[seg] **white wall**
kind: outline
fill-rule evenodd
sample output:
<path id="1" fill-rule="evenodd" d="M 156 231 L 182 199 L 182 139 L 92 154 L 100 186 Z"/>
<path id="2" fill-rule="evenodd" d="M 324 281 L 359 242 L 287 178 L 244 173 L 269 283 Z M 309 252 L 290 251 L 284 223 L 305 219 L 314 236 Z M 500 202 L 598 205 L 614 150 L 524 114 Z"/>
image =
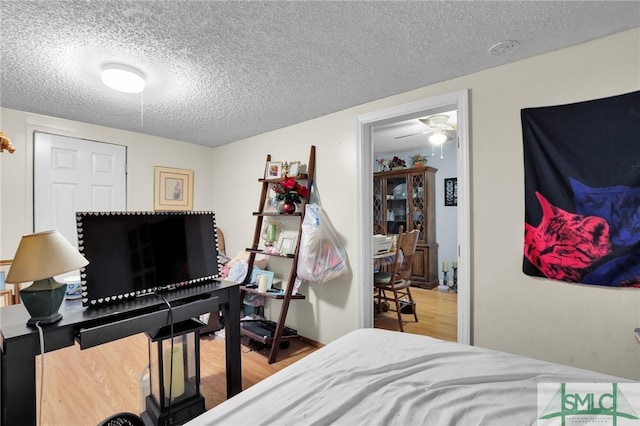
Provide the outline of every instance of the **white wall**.
<path id="1" fill-rule="evenodd" d="M 506 65 L 380 100 L 248 139 L 216 149 L 214 179 L 219 182 L 233 178 L 243 194 L 235 203 L 236 209 L 220 212 L 220 221 L 234 238 L 229 244 L 235 251 L 245 247 L 252 235 L 252 218 L 247 213 L 255 210 L 258 191 L 257 179 L 262 171 L 266 154 L 270 152 L 275 159 L 305 159 L 310 144 L 317 144 L 317 182 L 323 206 L 344 240 L 352 266 L 368 254 L 356 252 L 358 218 L 356 210 L 356 116 L 461 89 L 470 89 L 472 230 L 472 335 L 475 344 L 633 378 L 640 379 L 640 350 L 633 337 L 633 329 L 640 324 L 640 292 L 565 284 L 526 276 L 521 271 L 523 251 L 524 189 L 520 112 L 521 108 L 570 103 L 640 90 L 640 29 L 629 31 L 515 63 Z M 291 303 L 292 323 L 305 336 L 323 342 L 328 342 L 356 327 L 358 280 L 348 278 L 332 282 L 302 287 L 309 301 Z M 215 184 L 214 198 L 225 197 L 230 187 Z M 246 173 L 234 173 L 241 163 Z"/>
<path id="2" fill-rule="evenodd" d="M 232 255 L 250 245 L 253 236 L 255 219 L 250 213 L 257 210 L 261 186 L 257 183 L 263 172 L 267 154 L 271 154 L 273 161 L 284 161 L 299 160 L 307 164 L 310 146 L 316 144 L 316 178 L 319 200 L 344 244 L 352 264 L 357 261 L 355 233 L 355 142 L 354 137 L 355 123 L 353 114 L 340 112 L 214 149 L 214 199 L 225 199 L 228 208 L 217 210 L 220 225 L 226 231 L 228 252 Z M 287 324 L 297 329 L 299 333 L 311 339 L 326 343 L 356 328 L 356 289 L 351 270 L 347 276 L 324 284 L 302 284 L 300 292 L 307 295 L 306 300 L 296 300 L 291 303 Z M 266 313 L 275 315 L 276 311 L 267 306 Z M 234 194 L 233 202 L 229 196 L 230 192 Z"/>
<path id="3" fill-rule="evenodd" d="M 640 90 L 640 28 L 623 33 L 376 101 L 210 150 L 147 136 L 2 110 L 2 126 L 20 150 L 13 155 L 1 154 L 2 257 L 10 257 L 22 233 L 29 231 L 30 199 L 30 161 L 24 153 L 28 131 L 35 126 L 63 127 L 74 136 L 126 144 L 132 148 L 128 200 L 132 209 L 152 208 L 152 165 L 192 168 L 196 173 L 196 209 L 213 208 L 226 237 L 229 254 L 247 248 L 252 238 L 260 187 L 258 183 L 268 152 L 277 160 L 307 160 L 309 145 L 317 145 L 317 184 L 321 203 L 344 242 L 353 272 L 355 263 L 369 254 L 357 252 L 356 169 L 356 116 L 457 90 L 470 89 L 472 230 L 472 327 L 474 344 L 593 369 L 640 380 L 640 351 L 633 338 L 633 329 L 640 324 L 640 293 L 636 290 L 623 290 L 564 284 L 526 276 L 521 273 L 524 211 L 522 142 L 519 113 L 521 108 L 561 104 L 609 96 Z M 326 343 L 357 327 L 358 292 L 362 284 L 351 275 L 322 285 L 303 285 L 302 292 L 310 296 L 304 301 L 292 302 L 289 324 L 311 339 Z"/>
<path id="4" fill-rule="evenodd" d="M 451 262 L 457 259 L 457 212 L 458 208 L 454 206 L 444 206 L 444 178 L 450 178 L 457 177 L 456 167 L 457 163 L 456 143 L 452 141 L 443 145 L 443 159 L 440 158 L 440 148 L 435 148 L 435 156 L 428 158 L 427 165 L 437 169 L 435 185 L 436 223 L 436 240 L 438 244 L 438 273 L 439 279 L 443 279 L 442 265 L 442 261 L 447 261 L 449 266 L 448 279 L 453 279 L 453 273 L 451 269 Z"/>
<path id="5" fill-rule="evenodd" d="M 210 210 L 214 208 L 212 193 L 213 181 L 211 167 L 212 150 L 205 147 L 142 134 L 114 129 L 2 108 L 0 114 L 2 129 L 11 139 L 16 148 L 14 153 L 3 152 L 0 157 L 0 259 L 12 258 L 22 235 L 33 232 L 32 214 L 33 210 L 32 196 L 33 176 L 33 131 L 40 131 L 73 137 L 123 145 L 127 146 L 128 175 L 127 180 L 127 211 L 140 211 L 153 210 L 154 178 L 154 166 L 176 167 L 194 170 L 194 210 Z"/>
<path id="6" fill-rule="evenodd" d="M 471 77 L 468 84 L 472 87 L 473 170 L 474 252 L 474 331 L 476 343 L 510 351 L 524 352 L 531 355 L 640 379 L 640 350 L 632 338 L 633 328 L 640 324 L 640 294 L 636 291 L 563 284 L 524 276 L 521 271 L 521 259 L 524 210 L 522 142 L 519 112 L 521 108 L 561 104 L 610 96 L 640 90 L 640 38 L 639 29 L 630 31 L 552 53 Z"/>

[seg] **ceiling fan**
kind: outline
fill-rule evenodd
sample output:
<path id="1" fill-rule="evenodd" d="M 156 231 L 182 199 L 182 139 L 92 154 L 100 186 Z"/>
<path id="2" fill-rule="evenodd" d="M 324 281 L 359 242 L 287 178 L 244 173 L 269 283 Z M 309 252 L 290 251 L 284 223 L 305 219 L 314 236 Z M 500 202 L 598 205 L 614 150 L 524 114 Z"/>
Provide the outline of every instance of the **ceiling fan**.
<path id="1" fill-rule="evenodd" d="M 427 117 L 417 119 L 429 129 L 423 132 L 409 134 L 395 137 L 394 139 L 399 139 L 417 135 L 432 133 L 434 134 L 429 139 L 432 144 L 441 144 L 452 138 L 445 132 L 456 130 L 457 126 L 456 123 L 450 121 L 450 117 L 445 114 L 438 114 Z"/>

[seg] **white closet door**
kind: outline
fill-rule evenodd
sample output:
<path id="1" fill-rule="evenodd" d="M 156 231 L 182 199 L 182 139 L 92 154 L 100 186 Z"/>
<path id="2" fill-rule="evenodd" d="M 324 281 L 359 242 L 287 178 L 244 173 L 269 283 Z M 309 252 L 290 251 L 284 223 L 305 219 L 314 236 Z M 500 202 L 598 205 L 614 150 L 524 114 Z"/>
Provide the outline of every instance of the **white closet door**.
<path id="1" fill-rule="evenodd" d="M 76 211 L 126 211 L 126 146 L 117 145 L 43 133 L 35 132 L 34 137 L 34 232 L 57 229 L 72 245 L 77 246 Z"/>

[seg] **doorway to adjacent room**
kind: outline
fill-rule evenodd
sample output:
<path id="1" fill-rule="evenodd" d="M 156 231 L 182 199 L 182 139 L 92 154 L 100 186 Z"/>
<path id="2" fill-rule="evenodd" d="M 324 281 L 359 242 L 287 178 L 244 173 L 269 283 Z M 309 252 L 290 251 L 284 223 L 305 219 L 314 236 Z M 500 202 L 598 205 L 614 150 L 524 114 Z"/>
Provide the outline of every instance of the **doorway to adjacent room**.
<path id="1" fill-rule="evenodd" d="M 374 229 L 383 229 L 383 234 L 396 235 L 399 227 L 403 225 L 405 232 L 417 229 L 419 234 L 415 255 L 411 259 L 412 266 L 410 294 L 413 300 L 412 306 L 405 305 L 400 316 L 404 331 L 457 341 L 457 198 L 448 191 L 451 183 L 457 183 L 457 110 L 443 111 L 437 108 L 424 117 L 374 126 L 372 139 L 374 156 L 374 202 L 373 211 Z M 401 330 L 395 303 L 375 304 L 374 327 L 393 330 Z M 387 164 L 395 158 L 405 162 L 405 166 L 396 171 L 390 170 Z M 408 293 L 401 300 L 408 302 Z M 387 290 L 385 295 L 392 296 L 392 292 Z M 411 315 L 414 308 L 417 315 Z M 391 265 L 381 267 L 389 269 Z"/>
<path id="2" fill-rule="evenodd" d="M 358 266 L 358 273 L 363 284 L 359 290 L 360 296 L 359 325 L 363 327 L 372 327 L 374 323 L 372 292 L 373 288 L 371 274 L 373 269 L 372 250 L 371 230 L 373 226 L 372 212 L 373 208 L 373 177 L 375 160 L 374 133 L 375 128 L 448 111 L 458 111 L 455 151 L 455 175 L 457 183 L 456 241 L 453 245 L 454 253 L 458 266 L 457 273 L 458 291 L 456 295 L 456 341 L 463 343 L 471 343 L 470 328 L 470 237 L 469 224 L 470 220 L 469 197 L 469 132 L 468 91 L 464 90 L 448 94 L 442 95 L 368 114 L 358 117 L 359 185 L 363 190 L 358 205 L 360 221 L 359 226 L 359 244 L 363 259 Z M 441 176 L 448 178 L 452 176 Z"/>

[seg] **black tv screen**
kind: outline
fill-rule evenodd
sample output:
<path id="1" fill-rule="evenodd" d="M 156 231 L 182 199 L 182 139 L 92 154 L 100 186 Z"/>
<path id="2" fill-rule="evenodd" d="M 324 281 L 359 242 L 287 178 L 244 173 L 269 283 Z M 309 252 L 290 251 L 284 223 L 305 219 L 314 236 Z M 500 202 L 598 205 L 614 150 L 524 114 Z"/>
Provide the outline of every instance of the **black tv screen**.
<path id="1" fill-rule="evenodd" d="M 216 231 L 215 216 L 213 212 L 80 212 L 76 214 L 79 250 L 90 263 L 81 270 L 83 307 L 115 302 L 148 293 L 201 283 L 211 282 L 219 277 L 218 246 Z"/>

